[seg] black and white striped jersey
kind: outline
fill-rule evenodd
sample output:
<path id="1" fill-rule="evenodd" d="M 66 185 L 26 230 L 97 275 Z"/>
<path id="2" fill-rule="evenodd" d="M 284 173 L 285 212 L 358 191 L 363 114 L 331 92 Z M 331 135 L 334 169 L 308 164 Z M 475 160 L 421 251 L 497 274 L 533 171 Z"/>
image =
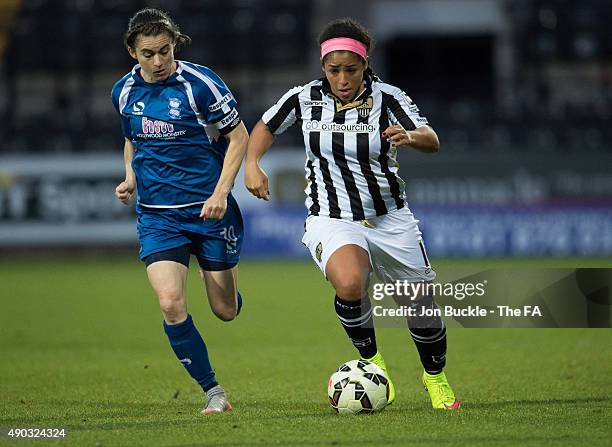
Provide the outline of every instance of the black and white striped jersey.
<path id="1" fill-rule="evenodd" d="M 367 79 L 366 88 L 353 102 L 343 105 L 331 92 L 328 81 L 324 78 L 291 89 L 263 115 L 262 120 L 273 134 L 280 134 L 296 122 L 301 124 L 306 152 L 305 168 L 307 181 L 306 194 L 306 204 L 309 214 L 354 220 L 362 220 L 386 214 L 390 211 L 404 207 L 404 182 L 398 175 L 399 166 L 396 160 L 396 152 L 381 134 L 389 125 L 400 124 L 409 131 L 428 124 L 427 119 L 420 115 L 418 108 L 402 90 L 377 79 Z"/>

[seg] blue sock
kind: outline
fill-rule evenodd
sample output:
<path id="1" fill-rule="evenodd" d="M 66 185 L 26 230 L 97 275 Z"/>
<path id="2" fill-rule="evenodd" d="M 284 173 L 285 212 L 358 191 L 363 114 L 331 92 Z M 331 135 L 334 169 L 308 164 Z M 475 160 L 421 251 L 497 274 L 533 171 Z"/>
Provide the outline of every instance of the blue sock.
<path id="1" fill-rule="evenodd" d="M 170 325 L 165 322 L 163 324 L 165 333 L 168 337 L 170 344 L 176 355 L 187 371 L 200 385 L 205 391 L 217 385 L 214 372 L 210 363 L 206 346 L 193 322 L 191 315 L 188 315 L 186 320 L 177 324 Z"/>
<path id="2" fill-rule="evenodd" d="M 239 291 L 237 291 L 237 314 L 235 315 L 239 315 L 243 304 L 243 300 L 241 295 Z"/>

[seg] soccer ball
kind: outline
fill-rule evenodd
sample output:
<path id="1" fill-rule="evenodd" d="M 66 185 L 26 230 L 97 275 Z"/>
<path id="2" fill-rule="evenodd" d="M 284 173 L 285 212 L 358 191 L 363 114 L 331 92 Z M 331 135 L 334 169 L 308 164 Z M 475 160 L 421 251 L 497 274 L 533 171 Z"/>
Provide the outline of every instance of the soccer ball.
<path id="1" fill-rule="evenodd" d="M 383 370 L 375 364 L 362 360 L 351 360 L 341 365 L 330 377 L 328 387 L 328 395 L 331 406 L 340 414 L 350 414 L 371 413 L 384 409 L 388 402 L 389 394 L 389 381 Z"/>

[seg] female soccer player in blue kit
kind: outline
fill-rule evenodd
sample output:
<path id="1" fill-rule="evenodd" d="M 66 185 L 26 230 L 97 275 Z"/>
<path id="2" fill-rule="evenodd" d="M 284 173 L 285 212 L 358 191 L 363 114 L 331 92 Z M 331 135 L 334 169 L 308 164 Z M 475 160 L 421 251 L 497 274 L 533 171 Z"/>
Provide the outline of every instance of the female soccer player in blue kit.
<path id="1" fill-rule="evenodd" d="M 171 346 L 180 362 L 205 391 L 207 403 L 201 413 L 207 414 L 228 411 L 232 409 L 223 389 L 217 382 L 205 344 L 186 309 L 185 289 L 190 255 L 196 255 L 212 311 L 223 321 L 232 321 L 240 311 L 242 299 L 237 289 L 236 269 L 243 238 L 243 224 L 238 204 L 230 192 L 246 150 L 248 134 L 239 116 L 234 97 L 220 77 L 207 67 L 174 59 L 175 49 L 191 42 L 167 14 L 156 9 L 142 9 L 131 18 L 124 39 L 128 52 L 139 63 L 112 88 L 112 102 L 120 115 L 124 137 L 125 180 L 116 187 L 116 197 L 125 204 L 137 192 L 137 229 L 140 242 L 140 258 L 144 261 L 150 283 L 158 297 L 164 319 L 163 326 Z"/>

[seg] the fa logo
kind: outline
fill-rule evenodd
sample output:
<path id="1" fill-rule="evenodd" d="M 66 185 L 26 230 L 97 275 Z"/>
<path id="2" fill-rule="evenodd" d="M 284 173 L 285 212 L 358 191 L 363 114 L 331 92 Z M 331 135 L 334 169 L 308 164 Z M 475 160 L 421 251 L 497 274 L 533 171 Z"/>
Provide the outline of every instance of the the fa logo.
<path id="1" fill-rule="evenodd" d="M 174 98 L 169 98 L 168 109 L 168 113 L 171 119 L 180 119 L 181 117 L 181 113 L 180 109 L 181 101 L 179 98 L 173 97 Z"/>
<path id="2" fill-rule="evenodd" d="M 141 101 L 140 101 L 133 104 L 133 114 L 136 115 L 143 115 L 143 112 L 145 107 L 145 103 Z"/>
<path id="3" fill-rule="evenodd" d="M 235 235 L 235 231 L 233 226 L 230 226 L 223 229 L 220 233 L 224 238 L 226 242 L 226 248 L 229 253 L 235 253 L 237 248 L 237 243 L 238 239 Z"/>

